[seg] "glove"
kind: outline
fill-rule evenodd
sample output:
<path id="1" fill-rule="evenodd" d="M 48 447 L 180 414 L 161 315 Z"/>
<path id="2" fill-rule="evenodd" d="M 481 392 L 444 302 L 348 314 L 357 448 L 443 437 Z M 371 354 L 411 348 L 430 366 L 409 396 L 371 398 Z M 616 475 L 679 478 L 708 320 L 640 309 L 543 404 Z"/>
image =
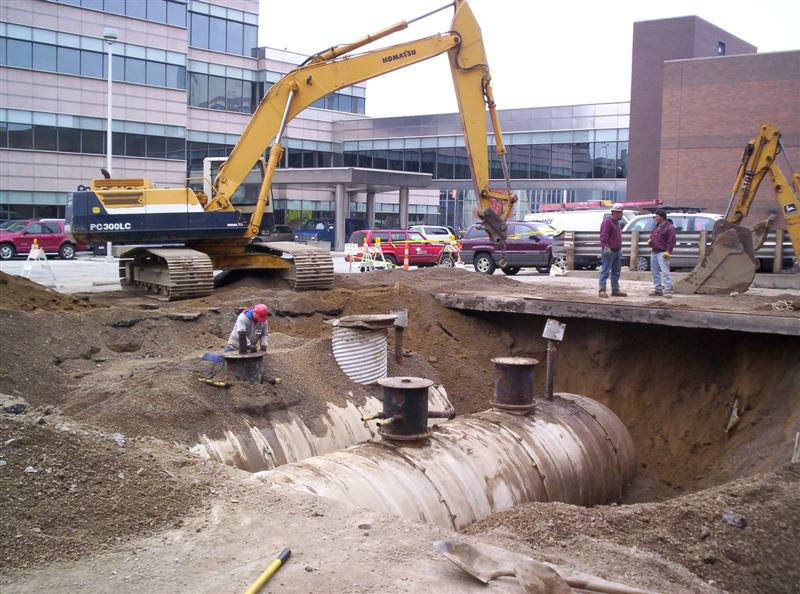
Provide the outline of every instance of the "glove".
<path id="1" fill-rule="evenodd" d="M 670 253 L 668 251 L 664 251 L 663 253 L 663 257 L 668 260 L 670 257 Z"/>
<path id="2" fill-rule="evenodd" d="M 611 251 L 610 247 L 606 247 L 604 248 L 603 249 L 603 255 L 606 256 L 610 256 L 612 253 L 612 249 Z"/>

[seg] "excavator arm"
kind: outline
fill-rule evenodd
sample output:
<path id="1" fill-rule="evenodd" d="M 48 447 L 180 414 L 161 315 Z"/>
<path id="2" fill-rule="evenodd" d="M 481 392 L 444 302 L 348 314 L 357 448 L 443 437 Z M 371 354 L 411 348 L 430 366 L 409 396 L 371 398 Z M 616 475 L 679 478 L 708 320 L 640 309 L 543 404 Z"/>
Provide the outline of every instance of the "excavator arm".
<path id="1" fill-rule="evenodd" d="M 258 233 L 271 182 L 283 151 L 280 140 L 288 122 L 319 99 L 341 88 L 448 53 L 474 183 L 480 202 L 479 216 L 494 241 L 505 240 L 506 221 L 516 200 L 511 191 L 502 137 L 491 88 L 489 71 L 479 25 L 465 0 L 456 0 L 436 11 L 454 6 L 455 10 L 450 31 L 428 37 L 354 55 L 353 51 L 387 35 L 405 29 L 411 21 L 402 21 L 355 42 L 330 48 L 313 56 L 275 83 L 260 103 L 245 130 L 213 183 L 212 194 L 205 211 L 232 210 L 231 198 L 254 165 L 272 142 L 258 203 L 249 223 L 248 236 L 253 237 Z M 506 180 L 506 187 L 503 191 L 490 189 L 486 114 L 487 108 Z"/>
<path id="2" fill-rule="evenodd" d="M 791 180 L 787 178 L 777 163 L 777 158 L 781 154 L 788 159 L 781 141 L 781 134 L 773 124 L 763 124 L 757 136 L 745 146 L 734 184 L 725 218 L 716 222 L 712 234 L 713 242 L 705 257 L 686 278 L 675 284 L 675 290 L 681 293 L 725 293 L 745 291 L 751 284 L 758 266 L 754 253 L 762 246 L 774 216 L 747 229 L 740 225 L 748 215 L 754 199 L 763 180 L 769 174 L 782 215 L 787 223 L 787 231 L 791 239 L 796 257 L 800 257 L 800 173 L 793 171 Z"/>

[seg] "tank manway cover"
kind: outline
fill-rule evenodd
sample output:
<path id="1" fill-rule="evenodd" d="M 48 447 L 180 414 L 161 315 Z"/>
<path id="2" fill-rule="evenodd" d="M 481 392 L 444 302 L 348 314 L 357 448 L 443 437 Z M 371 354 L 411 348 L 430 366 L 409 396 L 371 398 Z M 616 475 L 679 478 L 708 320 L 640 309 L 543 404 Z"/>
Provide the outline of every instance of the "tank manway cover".
<path id="1" fill-rule="evenodd" d="M 497 357 L 492 359 L 491 358 L 492 363 L 501 365 L 516 366 L 523 366 L 536 365 L 540 362 L 537 360 L 532 358 L 522 357 Z"/>
<path id="2" fill-rule="evenodd" d="M 376 382 L 382 387 L 405 390 L 403 389 L 420 389 L 427 388 L 433 385 L 433 381 L 428 379 L 416 377 L 389 377 L 380 379 Z"/>

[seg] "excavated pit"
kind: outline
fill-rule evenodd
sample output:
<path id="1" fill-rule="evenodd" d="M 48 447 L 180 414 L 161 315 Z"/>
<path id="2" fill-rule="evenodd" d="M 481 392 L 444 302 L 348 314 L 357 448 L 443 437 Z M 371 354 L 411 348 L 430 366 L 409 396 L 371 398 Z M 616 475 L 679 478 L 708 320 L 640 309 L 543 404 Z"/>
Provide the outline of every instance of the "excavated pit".
<path id="1" fill-rule="evenodd" d="M 186 515 L 209 504 L 227 475 L 187 451 L 200 441 L 252 435 L 251 429 L 302 423 L 311 435 L 324 435 L 328 429 L 320 421 L 332 407 L 366 409 L 380 397 L 378 388 L 355 385 L 337 368 L 330 352 L 330 330 L 323 322 L 339 316 L 410 310 L 405 339 L 409 354 L 399 366 L 390 357 L 389 374 L 426 377 L 442 384 L 459 415 L 483 411 L 492 393 L 494 356 L 528 356 L 544 361 L 543 317 L 508 314 L 467 315 L 441 307 L 431 295 L 442 290 L 528 291 L 510 279 L 485 277 L 459 271 L 426 270 L 337 277 L 335 290 L 300 294 L 281 289 L 247 285 L 246 278 L 203 299 L 171 304 L 121 295 L 65 297 L 0 273 L 0 392 L 26 401 L 31 406 L 23 415 L 0 414 L 4 438 L 0 456 L 17 475 L 0 474 L 0 495 L 12 503 L 0 508 L 0 533 L 23 536 L 1 539 L 0 555 L 13 567 L 74 558 L 109 546 L 109 530 L 122 540 L 179 524 Z M 673 506 L 693 510 L 659 544 L 661 554 L 734 592 L 784 591 L 799 564 L 796 465 L 785 469 L 800 422 L 800 338 L 572 319 L 558 354 L 555 390 L 593 397 L 620 417 L 634 440 L 639 472 L 624 505 L 604 511 L 603 520 L 653 514 L 638 504 Z M 237 382 L 227 390 L 199 383 L 197 377 L 216 377 L 215 364 L 200 360 L 202 353 L 222 348 L 237 308 L 257 300 L 269 303 L 271 336 L 265 374 L 282 382 L 249 386 Z M 60 534 L 58 547 L 32 532 L 35 527 L 79 516 L 80 503 L 69 492 L 71 483 L 45 471 L 23 476 L 24 467 L 43 458 L 59 459 L 58 447 L 73 453 L 63 467 L 96 468 L 85 493 L 118 494 L 141 467 L 142 484 L 135 491 L 136 508 L 147 509 L 161 492 L 157 519 L 142 521 L 122 504 L 97 508 L 90 525 Z M 698 561 L 683 560 L 680 553 L 706 524 L 714 530 L 703 546 L 715 540 L 721 506 L 745 510 L 784 552 L 772 554 L 783 581 L 769 581 L 768 562 L 748 555 L 747 530 L 729 536 L 741 539 L 739 555 L 697 552 Z M 542 516 L 558 531 L 594 512 L 559 504 L 534 504 L 513 510 L 530 518 Z M 503 526 L 523 540 L 538 535 L 526 523 L 499 515 L 469 529 L 477 532 Z M 628 546 L 649 546 L 646 533 L 654 528 L 637 524 L 625 533 Z M 540 366 L 535 391 L 542 393 L 544 374 Z M 114 444 L 114 434 L 124 435 L 127 449 Z M 728 428 L 735 402 L 739 420 Z M 784 503 L 788 493 L 794 493 L 794 506 Z M 68 447 L 48 434 L 75 443 Z M 689 521 L 697 530 L 683 534 Z M 108 477 L 96 469 L 108 465 Z"/>

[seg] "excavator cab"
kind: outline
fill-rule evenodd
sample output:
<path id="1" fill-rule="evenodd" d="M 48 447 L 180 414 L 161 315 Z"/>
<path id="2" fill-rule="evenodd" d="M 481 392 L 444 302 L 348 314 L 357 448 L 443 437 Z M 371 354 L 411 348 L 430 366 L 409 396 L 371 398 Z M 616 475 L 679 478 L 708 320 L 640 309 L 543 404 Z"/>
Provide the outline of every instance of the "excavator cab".
<path id="1" fill-rule="evenodd" d="M 781 134 L 772 124 L 764 124 L 756 137 L 745 147 L 732 192 L 726 217 L 716 222 L 712 232 L 712 243 L 705 255 L 689 275 L 674 285 L 675 292 L 686 294 L 726 294 L 746 291 L 752 283 L 759 264 L 754 254 L 763 244 L 775 218 L 774 214 L 750 228 L 741 225 L 742 220 L 746 217 L 759 186 L 765 175 L 769 172 L 781 211 L 787 223 L 787 230 L 792 241 L 796 256 L 800 257 L 800 173 L 793 173 L 791 180 L 787 179 L 776 162 L 778 155 L 782 154 L 787 157 L 781 141 Z"/>

